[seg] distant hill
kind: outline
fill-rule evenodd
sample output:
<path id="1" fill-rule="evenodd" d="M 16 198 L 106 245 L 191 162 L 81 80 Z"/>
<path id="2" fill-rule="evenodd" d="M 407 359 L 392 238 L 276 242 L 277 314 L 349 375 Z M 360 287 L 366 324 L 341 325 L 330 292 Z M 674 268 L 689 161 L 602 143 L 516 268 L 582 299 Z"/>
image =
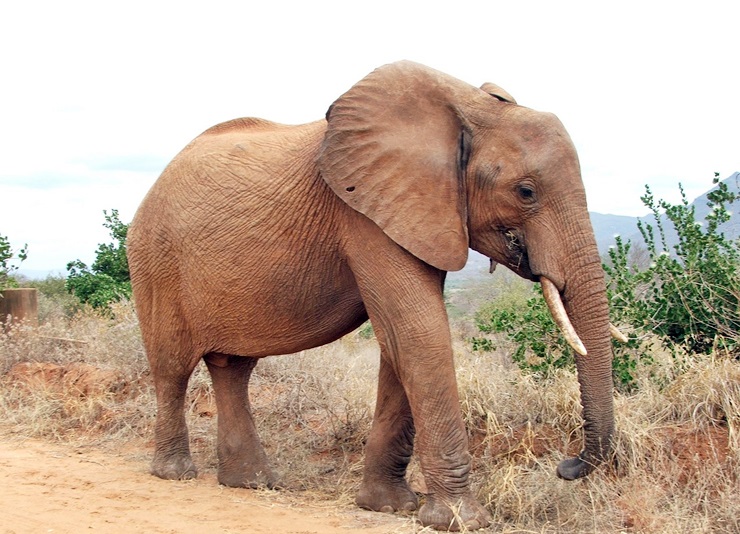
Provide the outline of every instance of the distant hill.
<path id="1" fill-rule="evenodd" d="M 652 214 L 641 217 L 629 217 L 591 212 L 590 215 L 599 250 L 603 255 L 614 242 L 614 235 L 619 234 L 625 241 L 629 240 L 634 243 L 643 242 L 642 238 L 637 227 L 637 222 L 642 221 L 655 227 L 655 220 Z M 690 202 L 695 208 L 696 221 L 705 221 L 709 211 L 707 195 L 717 187 L 715 186 L 702 195 Z M 731 239 L 737 239 L 740 235 L 740 216 L 733 216 L 730 221 L 720 226 L 719 230 Z M 723 181 L 732 193 L 740 193 L 740 172 L 736 172 Z M 665 225 L 667 241 L 669 248 L 678 241 L 671 224 Z"/>
<path id="2" fill-rule="evenodd" d="M 641 217 L 633 217 L 590 212 L 591 220 L 600 254 L 606 254 L 610 246 L 614 245 L 616 233 L 625 241 L 629 240 L 633 243 L 643 242 L 636 223 L 640 220 L 655 226 L 655 221 L 652 214 Z M 480 278 L 488 273 L 490 263 L 488 258 L 476 252 L 471 250 L 467 264 L 463 270 L 449 273 L 448 277 L 449 283 L 447 287 L 465 285 L 467 280 Z M 695 207 L 697 221 L 704 221 L 709 212 L 707 194 L 716 188 L 716 187 L 695 199 L 692 203 Z M 736 239 L 740 237 L 740 216 L 733 215 L 732 219 L 719 228 L 729 238 Z M 723 181 L 728 187 L 731 192 L 740 193 L 740 172 L 736 172 Z M 667 239 L 669 247 L 676 242 L 675 234 L 667 224 Z M 740 205 L 735 208 L 740 210 Z"/>
<path id="3" fill-rule="evenodd" d="M 648 219 L 648 217 L 641 218 L 628 216 L 605 214 L 590 212 L 591 221 L 596 239 L 598 248 L 601 254 L 605 254 L 609 247 L 615 244 L 615 236 L 619 235 L 626 239 L 632 239 L 633 236 L 639 236 L 637 222 L 641 219 Z"/>

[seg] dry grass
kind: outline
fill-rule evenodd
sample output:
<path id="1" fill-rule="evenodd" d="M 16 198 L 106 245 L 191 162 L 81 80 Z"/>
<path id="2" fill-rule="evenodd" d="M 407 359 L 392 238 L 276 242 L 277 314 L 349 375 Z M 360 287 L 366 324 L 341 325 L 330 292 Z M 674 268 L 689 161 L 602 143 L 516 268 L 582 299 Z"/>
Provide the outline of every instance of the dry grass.
<path id="1" fill-rule="evenodd" d="M 20 325 L 4 333 L 0 330 L 0 403 L 4 431 L 16 434 L 64 440 L 128 440 L 147 434 L 153 421 L 154 410 L 149 399 L 153 399 L 147 379 L 148 369 L 133 308 L 129 303 L 114 306 L 112 318 L 104 318 L 88 309 L 67 320 L 63 313 L 52 313 L 53 317 L 34 329 Z"/>
<path id="2" fill-rule="evenodd" d="M 727 359 L 677 361 L 668 354 L 655 350 L 660 377 L 656 379 L 656 367 L 641 369 L 637 393 L 616 395 L 617 445 L 613 465 L 602 467 L 585 480 L 567 483 L 554 476 L 557 462 L 580 447 L 580 409 L 575 375 L 561 371 L 544 383 L 522 373 L 507 359 L 505 342 L 499 340 L 500 352 L 488 355 L 469 352 L 457 327 L 455 354 L 464 416 L 469 429 L 474 460 L 473 485 L 481 501 L 487 504 L 502 532 L 740 532 L 740 361 Z M 150 452 L 155 403 L 135 317 L 129 303 L 115 306 L 112 318 L 84 311 L 69 319 L 52 311 L 39 329 L 17 328 L 0 336 L 0 432 L 7 436 L 33 436 L 48 439 L 103 444 L 117 448 L 127 444 Z M 374 342 L 351 335 L 331 345 L 292 356 L 264 359 L 255 370 L 250 395 L 264 445 L 286 488 L 311 498 L 350 503 L 361 478 L 363 444 L 371 423 L 374 406 L 378 352 Z M 200 365 L 191 380 L 188 407 L 193 453 L 201 470 L 215 470 L 215 406 L 206 368 Z M 418 484 L 418 466 L 413 461 L 409 473 Z M 102 375 L 87 376 L 97 369 Z"/>
<path id="3" fill-rule="evenodd" d="M 626 530 L 640 532 L 740 532 L 740 449 L 738 441 L 740 426 L 740 362 L 727 359 L 715 361 L 686 360 L 687 369 L 668 387 L 661 390 L 648 376 L 640 376 L 641 386 L 637 393 L 616 396 L 617 437 L 614 461 L 584 480 L 573 482 L 560 481 L 553 475 L 558 461 L 565 455 L 578 452 L 580 443 L 578 387 L 575 375 L 563 371 L 544 383 L 534 381 L 511 366 L 458 350 L 463 408 L 473 435 L 472 446 L 478 462 L 474 478 L 481 499 L 488 504 L 496 519 L 512 531 L 541 532 L 612 532 Z M 655 353 L 664 366 L 676 365 L 669 355 Z"/>

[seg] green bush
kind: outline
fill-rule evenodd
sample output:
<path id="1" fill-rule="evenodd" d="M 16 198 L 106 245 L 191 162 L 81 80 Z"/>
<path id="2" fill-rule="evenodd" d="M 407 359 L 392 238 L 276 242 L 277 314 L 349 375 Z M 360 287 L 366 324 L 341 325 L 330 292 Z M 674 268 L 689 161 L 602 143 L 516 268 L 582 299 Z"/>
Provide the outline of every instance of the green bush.
<path id="1" fill-rule="evenodd" d="M 609 250 L 610 265 L 604 265 L 609 281 L 609 295 L 612 313 L 615 320 L 633 326 L 639 334 L 652 333 L 658 335 L 667 348 L 676 347 L 690 353 L 709 354 L 718 348 L 735 353 L 740 329 L 740 279 L 737 274 L 740 263 L 740 253 L 737 242 L 728 239 L 719 230 L 720 225 L 730 220 L 730 213 L 726 206 L 736 200 L 737 196 L 715 177 L 716 189 L 708 194 L 709 212 L 705 224 L 696 220 L 695 207 L 688 203 L 684 191 L 680 188 L 682 200 L 677 206 L 662 200 L 655 201 L 649 186 L 641 200 L 653 213 L 655 226 L 641 222 L 637 225 L 646 244 L 650 264 L 641 270 L 629 262 L 630 243 L 617 238 L 616 246 Z M 670 248 L 667 244 L 665 221 L 671 223 L 677 235 L 678 243 Z"/>
<path id="2" fill-rule="evenodd" d="M 359 328 L 358 333 L 359 337 L 363 339 L 373 339 L 375 336 L 373 327 L 370 321 L 368 320 Z"/>
<path id="3" fill-rule="evenodd" d="M 540 285 L 532 286 L 522 303 L 522 299 L 498 299 L 480 310 L 476 317 L 476 323 L 480 331 L 487 334 L 502 333 L 516 345 L 511 358 L 520 368 L 546 376 L 553 370 L 570 367 L 573 363 L 568 343 L 562 337 L 550 314 L 543 297 Z M 471 341 L 474 350 L 490 351 L 497 348 L 490 337 L 474 337 Z"/>
<path id="4" fill-rule="evenodd" d="M 88 303 L 96 308 L 106 308 L 110 303 L 131 298 L 131 288 L 130 277 L 126 253 L 126 240 L 128 229 L 128 225 L 121 222 L 117 210 L 113 209 L 110 214 L 104 211 L 105 222 L 104 226 L 109 229 L 111 236 L 115 242 L 107 244 L 99 244 L 96 254 L 96 259 L 91 268 L 78 259 L 68 263 L 67 267 L 68 273 L 66 288 L 84 303 Z"/>
<path id="5" fill-rule="evenodd" d="M 0 235 L 0 290 L 9 287 L 17 287 L 17 282 L 12 274 L 17 270 L 20 263 L 27 259 L 27 245 L 24 245 L 18 252 L 14 252 L 7 237 Z M 17 265 L 11 262 L 15 259 L 17 260 Z"/>

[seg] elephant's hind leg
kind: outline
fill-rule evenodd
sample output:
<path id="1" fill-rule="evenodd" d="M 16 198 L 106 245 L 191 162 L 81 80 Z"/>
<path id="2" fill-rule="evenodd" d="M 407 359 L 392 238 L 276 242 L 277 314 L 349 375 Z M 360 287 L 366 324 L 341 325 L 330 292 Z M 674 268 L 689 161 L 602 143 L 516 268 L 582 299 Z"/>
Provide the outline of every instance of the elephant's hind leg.
<path id="1" fill-rule="evenodd" d="M 262 486 L 274 487 L 276 480 L 269 466 L 266 454 L 260 442 L 252 416 L 248 396 L 248 385 L 251 374 L 258 360 L 253 358 L 215 354 L 209 354 L 204 358 L 212 378 L 218 413 L 218 439 L 217 443 L 218 465 L 218 482 L 229 487 L 247 487 L 254 488 Z"/>
<path id="2" fill-rule="evenodd" d="M 406 482 L 405 473 L 413 451 L 414 426 L 410 408 L 405 392 L 390 364 L 381 356 L 376 409 L 373 424 L 366 448 L 366 462 L 362 484 L 356 499 L 358 506 L 371 510 L 391 513 L 398 511 L 412 511 L 418 508 L 418 499 Z"/>
<path id="3" fill-rule="evenodd" d="M 188 432 L 184 412 L 184 405 L 188 381 L 195 366 L 189 365 L 171 365 L 165 366 L 153 364 L 152 370 L 157 400 L 157 413 L 155 427 L 155 451 L 151 466 L 151 474 L 164 479 L 190 479 L 197 477 L 197 470 L 190 453 Z"/>

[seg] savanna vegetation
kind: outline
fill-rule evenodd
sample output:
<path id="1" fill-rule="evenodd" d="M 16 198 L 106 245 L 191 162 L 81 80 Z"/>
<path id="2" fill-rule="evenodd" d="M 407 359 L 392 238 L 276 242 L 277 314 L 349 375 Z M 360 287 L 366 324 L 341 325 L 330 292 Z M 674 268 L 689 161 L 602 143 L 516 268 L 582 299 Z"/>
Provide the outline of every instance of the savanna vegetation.
<path id="1" fill-rule="evenodd" d="M 114 243 L 100 244 L 96 252 L 96 259 L 90 268 L 79 259 L 67 263 L 68 276 L 66 282 L 66 289 L 78 298 L 81 303 L 86 303 L 97 309 L 105 309 L 110 303 L 131 298 L 132 291 L 125 244 L 129 225 L 120 221 L 118 210 L 112 209 L 110 215 L 104 210 L 105 226 L 109 231 Z"/>
<path id="2" fill-rule="evenodd" d="M 26 259 L 28 253 L 26 244 L 16 252 L 12 247 L 8 237 L 0 234 L 0 290 L 9 287 L 16 287 L 18 284 L 13 274 L 19 267 L 20 263 Z"/>
<path id="3" fill-rule="evenodd" d="M 555 477 L 557 461 L 580 450 L 579 390 L 572 361 L 535 287 L 502 269 L 486 280 L 448 294 L 461 403 L 474 459 L 473 481 L 479 500 L 488 506 L 500 532 L 740 532 L 740 397 L 738 248 L 718 231 L 735 196 L 720 186 L 710 198 L 714 209 L 703 227 L 698 224 L 692 207 L 685 201 L 677 205 L 655 200 L 648 189 L 642 201 L 656 216 L 654 225 L 641 225 L 645 246 L 618 239 L 605 261 L 613 323 L 629 336 L 628 344 L 615 344 L 614 367 L 617 429 L 614 458 L 585 479 L 568 483 Z M 69 277 L 34 282 L 40 293 L 40 327 L 17 326 L 0 335 L 0 431 L 8 439 L 21 436 L 86 443 L 116 449 L 125 443 L 150 454 L 154 419 L 154 397 L 135 315 L 126 294 L 125 227 L 114 210 L 105 220 L 115 243 L 100 246 L 92 268 L 72 261 Z M 330 345 L 291 356 L 266 358 L 256 368 L 250 389 L 255 417 L 264 445 L 287 491 L 299 493 L 307 500 L 328 500 L 337 506 L 350 506 L 361 478 L 364 442 L 373 416 L 378 350 L 367 326 Z M 201 364 L 190 381 L 187 414 L 194 457 L 202 471 L 216 471 L 216 408 L 206 368 Z M 423 493 L 425 484 L 413 460 L 409 471 L 412 487 Z M 667 246 L 666 233 L 674 227 L 679 239 L 675 248 Z M 92 283 L 100 275 L 109 276 L 113 283 Z M 405 532 L 419 531 L 410 519 Z"/>

